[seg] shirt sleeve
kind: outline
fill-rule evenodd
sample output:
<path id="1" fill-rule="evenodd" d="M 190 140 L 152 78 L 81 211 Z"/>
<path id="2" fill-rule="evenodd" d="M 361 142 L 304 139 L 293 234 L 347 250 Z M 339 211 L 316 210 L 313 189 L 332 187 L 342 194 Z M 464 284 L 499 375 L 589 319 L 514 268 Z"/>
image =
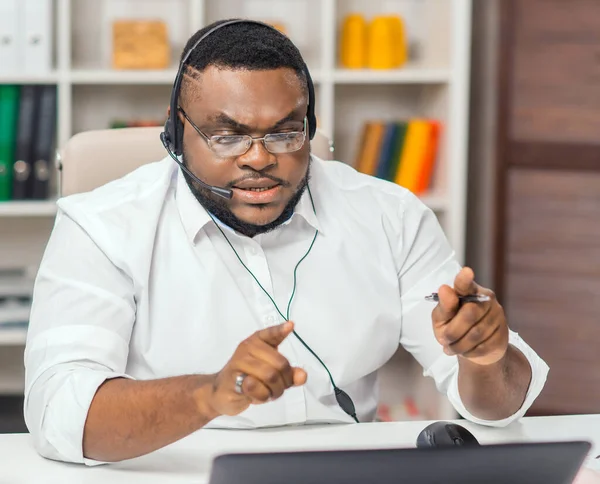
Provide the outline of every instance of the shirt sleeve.
<path id="1" fill-rule="evenodd" d="M 125 374 L 130 337 L 135 318 L 135 305 L 132 282 L 125 273 L 115 266 L 84 229 L 63 212 L 59 211 L 53 231 L 45 251 L 35 283 L 30 322 L 25 351 L 25 389 L 24 416 L 36 449 L 41 455 L 50 459 L 94 465 L 100 462 L 84 459 L 82 445 L 84 425 L 91 402 L 99 386 L 108 379 L 129 376 Z"/>
<path id="2" fill-rule="evenodd" d="M 434 213 L 416 197 L 409 193 L 401 206 L 400 225 L 398 232 L 398 248 L 396 263 L 401 294 L 402 310 L 402 325 L 400 344 L 415 357 L 424 369 L 424 375 L 432 377 L 438 390 L 446 395 L 457 412 L 465 418 L 477 423 L 490 426 L 504 426 L 524 415 L 542 390 L 548 373 L 548 366 L 514 331 L 509 331 L 509 342 L 523 353 L 529 362 L 532 370 L 532 378 L 523 405 L 516 413 L 505 419 L 496 421 L 483 420 L 473 416 L 465 407 L 458 392 L 458 361 L 456 356 L 449 356 L 444 353 L 442 347 L 435 338 L 431 318 L 435 303 L 425 301 L 424 296 L 437 291 L 442 284 L 453 286 L 455 277 L 461 269 Z"/>

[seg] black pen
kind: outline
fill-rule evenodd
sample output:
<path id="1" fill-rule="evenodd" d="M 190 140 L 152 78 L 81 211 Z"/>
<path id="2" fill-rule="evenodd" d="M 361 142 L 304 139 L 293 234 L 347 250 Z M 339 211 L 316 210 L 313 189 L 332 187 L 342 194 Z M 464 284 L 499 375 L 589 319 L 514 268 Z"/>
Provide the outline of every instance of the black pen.
<path id="1" fill-rule="evenodd" d="M 485 302 L 490 301 L 490 297 L 486 295 L 482 294 L 478 294 L 474 295 L 458 295 L 459 300 L 463 303 L 472 302 Z M 439 302 L 439 298 L 438 293 L 433 293 L 430 295 L 425 297 L 425 300 L 433 302 Z"/>

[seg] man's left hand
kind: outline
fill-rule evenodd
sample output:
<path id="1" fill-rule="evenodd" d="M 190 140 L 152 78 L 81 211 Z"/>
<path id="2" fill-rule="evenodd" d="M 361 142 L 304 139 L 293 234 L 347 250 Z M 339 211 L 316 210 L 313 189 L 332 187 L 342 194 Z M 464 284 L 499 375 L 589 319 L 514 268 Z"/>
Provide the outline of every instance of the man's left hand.
<path id="1" fill-rule="evenodd" d="M 443 347 L 446 354 L 451 355 L 457 355 L 479 365 L 489 365 L 500 361 L 506 354 L 508 347 L 509 332 L 503 309 L 496 299 L 493 291 L 482 287 L 475 283 L 473 270 L 465 266 L 454 280 L 454 289 L 446 285 L 442 286 L 439 290 L 439 302 L 432 312 L 432 318 L 435 336 L 437 340 Z M 463 303 L 459 301 L 458 295 L 474 295 L 481 294 L 487 295 L 491 298 L 489 302 Z"/>

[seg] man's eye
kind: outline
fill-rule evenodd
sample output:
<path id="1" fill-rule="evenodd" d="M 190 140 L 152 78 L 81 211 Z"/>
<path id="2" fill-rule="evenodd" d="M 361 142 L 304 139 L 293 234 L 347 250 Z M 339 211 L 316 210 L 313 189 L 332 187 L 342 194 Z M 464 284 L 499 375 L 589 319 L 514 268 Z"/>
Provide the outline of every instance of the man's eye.
<path id="1" fill-rule="evenodd" d="M 275 140 L 282 140 L 295 139 L 299 132 L 295 131 L 291 131 L 289 132 L 281 132 L 273 134 L 272 138 Z"/>
<path id="2" fill-rule="evenodd" d="M 224 145 L 230 145 L 239 143 L 243 141 L 244 137 L 242 136 L 213 136 L 211 141 L 215 144 Z"/>

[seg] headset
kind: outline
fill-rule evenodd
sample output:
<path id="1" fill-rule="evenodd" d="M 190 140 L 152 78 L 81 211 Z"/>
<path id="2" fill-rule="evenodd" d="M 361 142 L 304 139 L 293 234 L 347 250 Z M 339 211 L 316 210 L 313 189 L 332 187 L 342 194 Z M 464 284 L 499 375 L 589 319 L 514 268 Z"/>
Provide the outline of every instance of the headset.
<path id="1" fill-rule="evenodd" d="M 183 57 L 180 63 L 171 94 L 169 115 L 160 138 L 166 150 L 183 171 L 199 184 L 207 189 L 212 193 L 227 199 L 232 199 L 233 191 L 229 189 L 210 185 L 196 177 L 183 163 L 179 158 L 183 153 L 183 136 L 184 126 L 178 115 L 178 103 L 181 85 L 188 60 L 192 53 L 205 39 L 216 31 L 227 26 L 240 23 L 245 23 L 261 25 L 276 31 L 283 36 L 284 35 L 272 26 L 259 21 L 246 19 L 234 19 L 222 23 L 214 27 L 204 34 L 188 51 Z M 294 330 L 294 335 L 309 352 L 316 358 L 326 371 L 333 386 L 335 398 L 341 409 L 358 423 L 354 404 L 349 395 L 337 386 L 327 366 L 302 338 Z M 313 140 L 317 127 L 315 111 L 315 98 L 314 85 L 307 66 L 303 61 L 303 70 L 307 80 L 309 97 L 307 111 L 307 120 L 309 139 Z M 227 237 L 215 221 L 217 227 L 223 235 L 242 265 L 250 274 L 272 302 L 279 313 L 285 320 L 290 319 L 280 311 L 275 302 L 250 270 L 244 263 Z M 288 307 L 288 313 L 295 293 L 296 275 L 297 268 L 311 250 L 318 234 L 317 230 L 308 251 L 297 264 L 294 270 L 294 286 Z M 314 204 L 308 188 L 308 190 L 314 211 Z"/>
<path id="2" fill-rule="evenodd" d="M 232 199 L 233 191 L 229 189 L 210 185 L 196 177 L 178 158 L 183 154 L 183 124 L 178 115 L 178 104 L 181 86 L 186 66 L 191 55 L 198 46 L 208 37 L 216 31 L 227 26 L 240 23 L 262 25 L 284 35 L 272 26 L 260 21 L 245 19 L 235 19 L 221 23 L 202 35 L 183 57 L 180 63 L 171 94 L 170 105 L 170 113 L 160 137 L 162 143 L 169 154 L 182 170 L 199 184 L 213 193 L 227 199 Z M 307 80 L 309 98 L 307 112 L 307 119 L 309 139 L 313 140 L 317 127 L 315 108 L 315 99 L 314 86 L 307 65 L 303 62 L 303 70 Z"/>

